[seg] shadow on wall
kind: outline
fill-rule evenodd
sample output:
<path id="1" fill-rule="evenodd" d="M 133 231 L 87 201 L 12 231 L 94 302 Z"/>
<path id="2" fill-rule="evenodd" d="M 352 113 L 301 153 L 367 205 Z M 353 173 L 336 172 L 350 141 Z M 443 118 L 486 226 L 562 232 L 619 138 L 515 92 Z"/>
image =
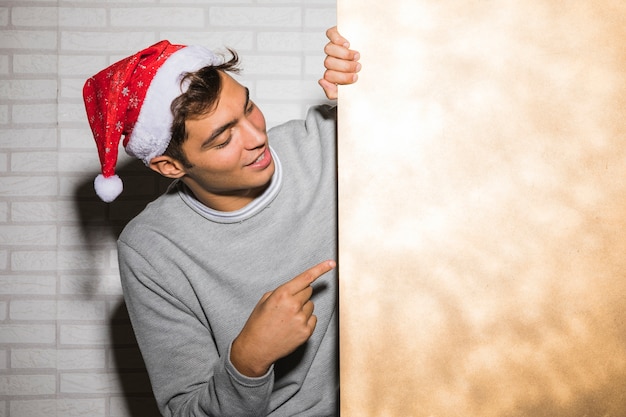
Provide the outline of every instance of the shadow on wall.
<path id="1" fill-rule="evenodd" d="M 161 417 L 153 396 L 146 368 L 131 327 L 125 304 L 120 300 L 111 314 L 109 326 L 113 357 L 113 365 L 116 371 L 123 398 L 121 406 L 125 407 L 124 415 L 135 417 Z"/>
<path id="2" fill-rule="evenodd" d="M 142 210 L 147 204 L 155 199 L 166 190 L 171 181 L 146 168 L 139 160 L 133 160 L 116 168 L 116 172 L 123 181 L 124 190 L 116 200 L 110 203 L 104 203 L 96 195 L 94 190 L 93 181 L 97 173 L 85 175 L 85 181 L 78 185 L 74 194 L 74 200 L 81 225 L 84 232 L 85 239 L 89 247 L 101 248 L 103 241 L 115 241 L 125 225 Z"/>
<path id="3" fill-rule="evenodd" d="M 112 370 L 116 374 L 123 399 L 118 406 L 124 408 L 123 415 L 142 417 L 160 416 L 153 397 L 146 369 L 135 339 L 125 305 L 121 296 L 113 299 L 109 295 L 119 293 L 119 279 L 115 259 L 109 259 L 115 254 L 116 240 L 126 224 L 142 210 L 147 204 L 155 199 L 167 189 L 170 181 L 150 171 L 141 162 L 134 160 L 118 167 L 117 172 L 124 184 L 124 192 L 112 203 L 104 203 L 97 197 L 93 188 L 93 180 L 97 173 L 86 176 L 84 181 L 76 187 L 74 195 L 75 209 L 79 217 L 81 234 L 87 250 L 92 254 L 93 264 L 88 267 L 93 273 L 81 282 L 80 293 L 87 295 L 91 298 L 102 297 L 114 303 L 108 320 L 110 347 L 113 359 Z"/>

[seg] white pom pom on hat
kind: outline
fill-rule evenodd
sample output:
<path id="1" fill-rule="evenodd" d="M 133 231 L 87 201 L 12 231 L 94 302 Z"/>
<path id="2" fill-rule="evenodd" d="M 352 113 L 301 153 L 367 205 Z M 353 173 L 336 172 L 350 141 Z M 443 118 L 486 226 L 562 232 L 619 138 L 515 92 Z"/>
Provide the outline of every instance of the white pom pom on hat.
<path id="1" fill-rule="evenodd" d="M 110 202 L 116 199 L 121 193 L 123 189 L 123 183 L 118 175 L 113 175 L 109 177 L 105 177 L 102 173 L 96 176 L 94 183 L 94 188 L 98 196 L 105 202 Z"/>
<path id="2" fill-rule="evenodd" d="M 120 141 L 124 136 L 123 145 L 127 153 L 141 160 L 147 165 L 152 158 L 163 154 L 169 143 L 173 118 L 170 108 L 171 102 L 184 92 L 184 86 L 180 85 L 181 78 L 185 73 L 195 71 L 205 66 L 222 64 L 222 59 L 208 49 L 200 46 L 175 45 L 163 40 L 106 68 L 87 80 L 83 88 L 83 96 L 88 119 L 98 151 L 102 173 L 97 176 L 94 182 L 95 193 L 105 202 L 111 202 L 122 192 L 123 186 L 122 181 L 115 173 Z"/>

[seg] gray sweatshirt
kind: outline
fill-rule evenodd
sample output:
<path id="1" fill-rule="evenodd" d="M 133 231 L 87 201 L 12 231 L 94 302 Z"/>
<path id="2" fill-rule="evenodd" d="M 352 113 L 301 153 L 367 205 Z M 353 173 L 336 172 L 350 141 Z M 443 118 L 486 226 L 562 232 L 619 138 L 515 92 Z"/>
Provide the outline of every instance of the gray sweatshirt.
<path id="1" fill-rule="evenodd" d="M 338 377 L 337 362 L 337 286 L 335 270 L 325 274 L 314 283 L 313 301 L 318 322 L 312 337 L 292 354 L 276 362 L 266 375 L 258 378 L 245 377 L 229 361 L 229 348 L 263 294 L 274 289 L 314 265 L 326 259 L 336 259 L 336 109 L 324 106 L 310 109 L 305 121 L 293 121 L 269 130 L 269 142 L 277 166 L 269 189 L 256 200 L 237 212 L 223 213 L 211 210 L 199 203 L 179 181 L 127 225 L 118 241 L 119 265 L 126 304 L 161 413 L 165 416 L 337 416 Z"/>

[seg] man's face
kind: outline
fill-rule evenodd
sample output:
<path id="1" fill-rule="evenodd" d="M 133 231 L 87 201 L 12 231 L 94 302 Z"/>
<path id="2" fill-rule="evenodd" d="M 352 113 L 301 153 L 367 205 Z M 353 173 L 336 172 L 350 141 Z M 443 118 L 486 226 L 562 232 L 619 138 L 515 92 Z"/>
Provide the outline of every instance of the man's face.
<path id="1" fill-rule="evenodd" d="M 199 200 L 209 207 L 223 211 L 232 211 L 243 207 L 263 192 L 268 184 L 275 170 L 275 165 L 269 150 L 264 116 L 254 103 L 249 100 L 248 90 L 227 74 L 220 72 L 222 79 L 222 88 L 218 104 L 214 111 L 197 119 L 187 120 L 185 126 L 189 137 L 181 147 L 192 167 L 185 169 L 183 180 Z"/>

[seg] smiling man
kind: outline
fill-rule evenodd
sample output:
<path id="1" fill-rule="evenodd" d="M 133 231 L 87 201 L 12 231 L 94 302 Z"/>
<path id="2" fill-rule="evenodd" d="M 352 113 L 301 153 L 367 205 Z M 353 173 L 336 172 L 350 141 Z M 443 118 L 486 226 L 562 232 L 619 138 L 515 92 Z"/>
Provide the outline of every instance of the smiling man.
<path id="1" fill-rule="evenodd" d="M 160 174 L 176 180 L 170 188 L 127 225 L 118 241 L 119 264 L 125 300 L 161 413 L 165 416 L 335 416 L 338 412 L 336 277 L 334 271 L 336 252 L 336 211 L 335 108 L 324 106 L 312 108 L 304 121 L 292 121 L 267 131 L 263 113 L 251 102 L 248 90 L 228 74 L 237 71 L 238 58 L 224 59 L 203 48 L 173 45 L 164 40 L 100 72 L 86 82 L 84 90 L 85 106 L 100 154 L 102 173 L 95 181 L 96 192 L 105 201 L 113 201 L 121 191 L 121 181 L 114 172 L 118 142 L 123 138 L 126 151 Z M 336 98 L 337 84 L 354 83 L 359 68 L 358 55 L 333 28 L 328 31 L 326 73 L 320 83 L 329 98 Z"/>
<path id="2" fill-rule="evenodd" d="M 221 85 L 220 97 L 214 102 L 206 105 L 206 115 L 193 116 L 181 123 L 184 127 L 180 154 L 185 155 L 185 163 L 166 155 L 152 159 L 150 163 L 151 168 L 165 176 L 172 178 L 181 178 L 198 200 L 207 206 L 222 211 L 233 211 L 242 208 L 264 192 L 267 187 L 274 172 L 275 167 L 268 142 L 265 120 L 262 113 L 249 98 L 249 91 L 226 73 L 213 70 Z M 186 81 L 190 79 L 190 89 L 194 91 L 205 87 L 201 74 L 187 75 Z M 188 105 L 193 93 L 188 90 L 186 94 L 178 98 L 174 105 L 175 113 Z"/>

